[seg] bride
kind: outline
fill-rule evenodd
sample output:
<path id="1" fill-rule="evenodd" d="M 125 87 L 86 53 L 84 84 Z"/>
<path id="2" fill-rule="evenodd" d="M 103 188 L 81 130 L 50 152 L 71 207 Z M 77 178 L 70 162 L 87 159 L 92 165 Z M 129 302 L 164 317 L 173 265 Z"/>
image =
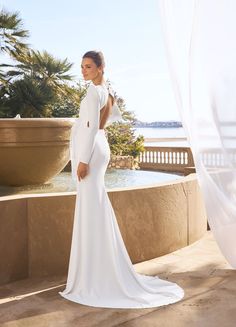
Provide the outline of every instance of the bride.
<path id="1" fill-rule="evenodd" d="M 81 66 L 83 76 L 86 81 L 91 80 L 86 95 L 81 102 L 80 115 L 72 127 L 70 147 L 72 171 L 72 177 L 76 182 L 77 191 L 69 266 L 66 289 L 58 294 L 68 300 L 93 307 L 116 308 L 148 308 L 161 306 L 180 301 L 184 295 L 183 289 L 176 284 L 162 279 L 156 276 L 143 275 L 135 271 L 124 244 L 114 212 L 105 188 L 104 177 L 110 158 L 110 150 L 104 128 L 116 120 L 120 120 L 121 116 L 115 100 L 114 93 L 106 84 L 103 77 L 105 64 L 103 54 L 96 51 L 89 51 L 83 55 Z"/>

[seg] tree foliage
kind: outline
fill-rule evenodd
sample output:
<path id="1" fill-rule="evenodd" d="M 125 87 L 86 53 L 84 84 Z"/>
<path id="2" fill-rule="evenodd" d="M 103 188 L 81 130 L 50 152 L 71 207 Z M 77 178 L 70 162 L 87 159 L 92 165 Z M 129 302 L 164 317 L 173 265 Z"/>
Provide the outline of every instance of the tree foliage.
<path id="1" fill-rule="evenodd" d="M 29 35 L 29 31 L 23 28 L 23 22 L 18 12 L 11 13 L 4 9 L 0 10 L 0 52 L 4 52 L 14 57 L 18 54 L 18 55 L 28 48 L 28 44 L 25 42 Z"/>
<path id="2" fill-rule="evenodd" d="M 5 117 L 13 117 L 17 114 L 21 114 L 22 117 L 49 117 L 53 116 L 52 112 L 53 110 L 52 105 L 64 97 L 68 101 L 76 102 L 78 97 L 75 94 L 73 89 L 67 82 L 73 80 L 73 76 L 68 73 L 72 66 L 67 59 L 61 60 L 53 57 L 52 55 L 45 51 L 41 52 L 30 49 L 16 58 L 19 61 L 14 65 L 1 65 L 10 68 L 5 75 L 7 81 L 2 90 L 0 102 L 1 113 L 5 113 Z"/>
<path id="3" fill-rule="evenodd" d="M 70 87 L 70 96 L 68 97 L 67 95 L 63 94 L 58 95 L 57 99 L 51 104 L 50 105 L 52 117 L 79 117 L 79 113 L 80 103 L 86 92 L 86 87 L 85 87 L 80 83 L 76 83 L 76 85 L 72 87 Z"/>
<path id="4" fill-rule="evenodd" d="M 131 155 L 136 158 L 140 153 L 140 152 L 144 151 L 144 138 L 142 135 L 136 136 L 135 133 L 134 126 L 136 119 L 135 114 L 131 111 L 126 111 L 126 106 L 124 101 L 121 97 L 117 97 L 117 103 L 121 111 L 124 122 L 115 122 L 111 125 L 106 128 L 108 137 L 108 140 L 112 154 L 119 155 Z"/>

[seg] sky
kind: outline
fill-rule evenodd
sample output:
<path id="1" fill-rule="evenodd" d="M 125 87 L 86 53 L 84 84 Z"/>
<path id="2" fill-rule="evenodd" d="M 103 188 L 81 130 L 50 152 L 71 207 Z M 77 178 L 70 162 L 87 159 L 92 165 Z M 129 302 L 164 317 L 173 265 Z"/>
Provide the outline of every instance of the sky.
<path id="1" fill-rule="evenodd" d="M 24 27 L 30 31 L 30 37 L 28 42 L 32 48 L 42 51 L 46 50 L 57 58 L 63 59 L 68 58 L 69 61 L 74 63 L 71 73 L 75 75 L 77 80 L 82 79 L 80 67 L 83 54 L 90 50 L 98 50 L 103 52 L 106 64 L 104 77 L 109 79 L 118 95 L 125 100 L 127 110 L 133 111 L 139 120 L 148 122 L 170 120 L 180 120 L 171 86 L 161 28 L 157 0 L 121 0 L 117 1 L 99 0 L 81 1 L 83 0 L 30 0 L 0 0 L 0 6 L 10 11 L 18 11 L 24 23 Z"/>

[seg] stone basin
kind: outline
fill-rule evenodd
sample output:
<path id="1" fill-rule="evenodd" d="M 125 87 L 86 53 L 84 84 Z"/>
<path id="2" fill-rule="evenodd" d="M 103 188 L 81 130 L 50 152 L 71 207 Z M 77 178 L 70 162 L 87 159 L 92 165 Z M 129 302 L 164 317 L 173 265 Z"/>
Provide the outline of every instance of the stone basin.
<path id="1" fill-rule="evenodd" d="M 47 182 L 61 171 L 66 165 L 70 159 L 69 146 L 71 128 L 75 119 L 73 118 L 23 118 L 17 119 L 14 118 L 10 119 L 0 119 L 0 185 L 20 186 L 24 185 L 41 184 Z"/>

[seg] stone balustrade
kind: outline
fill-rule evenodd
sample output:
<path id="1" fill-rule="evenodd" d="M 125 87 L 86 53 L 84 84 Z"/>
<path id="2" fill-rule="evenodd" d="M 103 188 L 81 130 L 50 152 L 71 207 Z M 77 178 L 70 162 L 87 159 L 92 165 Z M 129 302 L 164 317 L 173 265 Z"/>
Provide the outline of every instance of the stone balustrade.
<path id="1" fill-rule="evenodd" d="M 139 154 L 139 166 L 141 169 L 156 170 L 165 171 L 180 172 L 184 172 L 186 167 L 194 167 L 194 162 L 192 153 L 190 147 L 167 147 L 163 146 L 159 147 L 155 146 L 145 146 L 145 151 Z"/>
<path id="2" fill-rule="evenodd" d="M 204 163 L 206 167 L 213 168 L 222 168 L 228 165 L 228 161 L 229 162 L 234 165 L 236 165 L 236 150 L 234 149 L 227 149 L 228 156 L 225 156 L 221 149 L 220 149 L 214 148 L 216 149 L 210 149 L 202 150 L 200 154 L 201 158 L 201 159 Z M 227 161 L 224 160 L 227 158 Z"/>
<path id="3" fill-rule="evenodd" d="M 195 171 L 193 155 L 190 147 L 158 146 L 145 146 L 145 151 L 141 153 L 137 159 L 135 159 L 131 156 L 112 156 L 108 167 L 121 168 L 121 169 L 125 168 L 134 169 L 138 168 L 146 170 L 151 170 L 171 172 L 177 172 L 184 173 L 185 176 Z M 227 149 L 228 153 L 228 158 L 223 154 L 221 149 L 204 149 L 200 152 L 200 156 L 202 161 L 206 167 L 213 168 L 223 168 L 229 164 L 229 162 L 234 165 L 236 165 L 236 151 L 233 149 Z M 225 162 L 225 158 L 227 158 L 227 162 Z"/>

